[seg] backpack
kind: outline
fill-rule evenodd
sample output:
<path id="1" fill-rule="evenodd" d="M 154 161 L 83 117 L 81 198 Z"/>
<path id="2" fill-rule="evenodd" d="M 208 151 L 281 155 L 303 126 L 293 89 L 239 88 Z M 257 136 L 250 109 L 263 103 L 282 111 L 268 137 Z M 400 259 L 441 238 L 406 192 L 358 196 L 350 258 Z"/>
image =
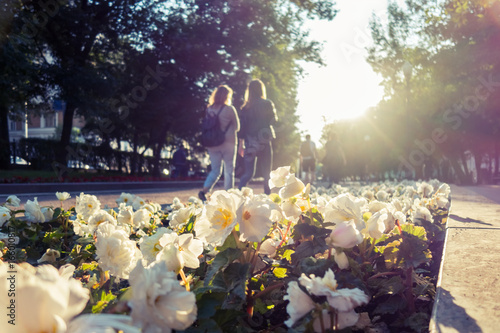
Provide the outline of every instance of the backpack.
<path id="1" fill-rule="evenodd" d="M 213 147 L 221 145 L 225 140 L 225 134 L 230 126 L 230 122 L 225 130 L 221 130 L 219 120 L 219 115 L 224 107 L 226 105 L 223 105 L 217 114 L 210 114 L 207 109 L 205 116 L 202 120 L 202 131 L 200 140 L 203 146 L 208 147 Z"/>

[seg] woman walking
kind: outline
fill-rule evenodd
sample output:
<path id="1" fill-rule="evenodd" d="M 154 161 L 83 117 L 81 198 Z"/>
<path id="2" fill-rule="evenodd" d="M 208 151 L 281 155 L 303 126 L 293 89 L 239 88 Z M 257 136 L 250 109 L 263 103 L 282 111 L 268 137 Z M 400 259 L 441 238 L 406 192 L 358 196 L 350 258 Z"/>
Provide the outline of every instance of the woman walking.
<path id="1" fill-rule="evenodd" d="M 270 190 L 268 182 L 272 168 L 273 151 L 272 150 L 272 141 L 275 137 L 273 125 L 277 123 L 278 119 L 274 105 L 272 101 L 266 99 L 266 89 L 264 84 L 261 80 L 255 79 L 250 82 L 245 93 L 245 100 L 240 115 L 242 123 L 242 130 L 240 134 L 240 153 L 243 154 L 245 171 L 240 179 L 239 189 L 245 186 L 253 177 L 255 173 L 257 160 L 259 162 L 264 178 L 264 192 L 270 195 Z"/>
<path id="2" fill-rule="evenodd" d="M 221 85 L 213 91 L 210 97 L 206 112 L 218 117 L 221 130 L 225 132 L 224 142 L 217 146 L 207 148 L 210 157 L 211 169 L 204 183 L 203 188 L 198 195 L 202 201 L 207 201 L 206 194 L 210 192 L 222 174 L 222 170 L 224 170 L 224 189 L 228 190 L 234 187 L 234 170 L 237 142 L 237 133 L 240 128 L 240 122 L 236 110 L 232 105 L 232 99 L 233 91 L 228 85 Z"/>

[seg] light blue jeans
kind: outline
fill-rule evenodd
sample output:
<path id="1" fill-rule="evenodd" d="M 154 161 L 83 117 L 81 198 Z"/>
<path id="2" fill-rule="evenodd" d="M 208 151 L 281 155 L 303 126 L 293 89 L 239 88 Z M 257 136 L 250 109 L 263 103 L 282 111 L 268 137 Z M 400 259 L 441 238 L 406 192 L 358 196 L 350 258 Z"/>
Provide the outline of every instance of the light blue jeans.
<path id="1" fill-rule="evenodd" d="M 234 187 L 234 169 L 236 157 L 236 145 L 232 142 L 227 142 L 220 146 L 211 148 L 208 149 L 211 165 L 211 169 L 204 183 L 203 187 L 207 189 L 210 192 L 219 179 L 224 168 L 224 189 L 228 190 Z"/>

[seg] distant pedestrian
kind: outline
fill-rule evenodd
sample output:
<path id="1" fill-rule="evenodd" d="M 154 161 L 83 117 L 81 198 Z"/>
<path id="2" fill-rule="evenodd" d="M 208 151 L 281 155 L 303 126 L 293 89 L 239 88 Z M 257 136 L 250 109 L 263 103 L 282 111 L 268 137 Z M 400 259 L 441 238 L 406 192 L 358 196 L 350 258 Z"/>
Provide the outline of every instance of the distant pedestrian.
<path id="1" fill-rule="evenodd" d="M 236 153 L 237 139 L 237 133 L 240 128 L 240 122 L 236 110 L 232 105 L 232 99 L 233 91 L 228 85 L 221 85 L 215 89 L 210 97 L 207 108 L 207 112 L 214 115 L 218 115 L 220 128 L 225 132 L 225 140 L 221 145 L 207 148 L 210 157 L 211 169 L 204 183 L 203 188 L 198 195 L 202 201 L 207 201 L 206 194 L 212 190 L 224 170 L 224 189 L 228 190 L 234 187 L 234 169 Z"/>
<path id="2" fill-rule="evenodd" d="M 187 153 L 185 148 L 183 144 L 181 144 L 177 150 L 174 153 L 172 157 L 172 164 L 174 167 L 173 178 L 186 178 L 188 174 L 188 170 Z"/>
<path id="3" fill-rule="evenodd" d="M 305 138 L 306 140 L 301 143 L 300 150 L 300 159 L 302 170 L 305 174 L 305 183 L 314 183 L 316 180 L 316 170 L 317 152 L 315 143 L 311 139 L 311 137 L 308 133 Z"/>
<path id="4" fill-rule="evenodd" d="M 242 131 L 240 133 L 240 143 L 239 154 L 243 155 L 244 163 L 244 172 L 240 179 L 239 189 L 241 189 L 254 177 L 257 163 L 258 162 L 264 178 L 264 193 L 269 194 L 271 193 L 268 182 L 272 168 L 273 153 L 272 146 L 272 140 L 276 138 L 273 125 L 277 123 L 278 119 L 276 111 L 273 102 L 267 99 L 266 90 L 264 83 L 258 79 L 250 81 L 245 94 L 245 100 L 241 110 Z"/>
<path id="5" fill-rule="evenodd" d="M 338 183 L 344 174 L 344 170 L 346 165 L 346 158 L 343 150 L 341 146 L 336 133 L 330 133 L 328 140 L 325 145 L 325 156 L 323 160 L 323 173 L 324 177 L 330 184 L 334 183 Z"/>

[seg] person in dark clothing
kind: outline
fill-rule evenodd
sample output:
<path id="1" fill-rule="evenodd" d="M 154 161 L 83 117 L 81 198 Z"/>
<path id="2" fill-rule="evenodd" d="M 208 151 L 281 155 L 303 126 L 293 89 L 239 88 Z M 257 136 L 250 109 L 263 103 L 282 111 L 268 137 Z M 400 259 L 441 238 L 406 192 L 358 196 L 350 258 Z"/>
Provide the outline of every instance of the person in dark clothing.
<path id="1" fill-rule="evenodd" d="M 341 146 L 336 133 L 330 133 L 328 140 L 325 145 L 325 156 L 323 160 L 323 174 L 325 179 L 332 184 L 333 183 L 338 183 L 342 177 L 344 169 L 346 165 L 346 160 L 344 152 Z"/>
<path id="2" fill-rule="evenodd" d="M 172 164 L 174 165 L 174 169 L 172 177 L 175 178 L 183 178 L 187 177 L 188 173 L 188 167 L 186 150 L 184 146 L 185 145 L 180 145 L 178 149 L 174 152 L 172 159 Z"/>
<path id="3" fill-rule="evenodd" d="M 258 162 L 263 173 L 264 181 L 264 192 L 270 195 L 269 181 L 272 164 L 273 155 L 272 146 L 272 140 L 276 138 L 273 126 L 277 123 L 278 119 L 276 111 L 273 102 L 266 98 L 266 89 L 264 84 L 261 80 L 255 79 L 250 82 L 245 93 L 245 101 L 242 107 L 240 117 L 241 123 L 239 153 L 244 158 L 244 172 L 240 179 L 239 189 L 241 189 L 255 176 L 256 164 Z"/>
<path id="4" fill-rule="evenodd" d="M 305 183 L 314 183 L 316 180 L 315 172 L 316 174 L 316 166 L 317 152 L 315 143 L 311 139 L 311 135 L 307 134 L 305 141 L 301 143 L 300 150 L 300 158 L 302 170 L 305 174 L 305 178 L 304 179 Z"/>

